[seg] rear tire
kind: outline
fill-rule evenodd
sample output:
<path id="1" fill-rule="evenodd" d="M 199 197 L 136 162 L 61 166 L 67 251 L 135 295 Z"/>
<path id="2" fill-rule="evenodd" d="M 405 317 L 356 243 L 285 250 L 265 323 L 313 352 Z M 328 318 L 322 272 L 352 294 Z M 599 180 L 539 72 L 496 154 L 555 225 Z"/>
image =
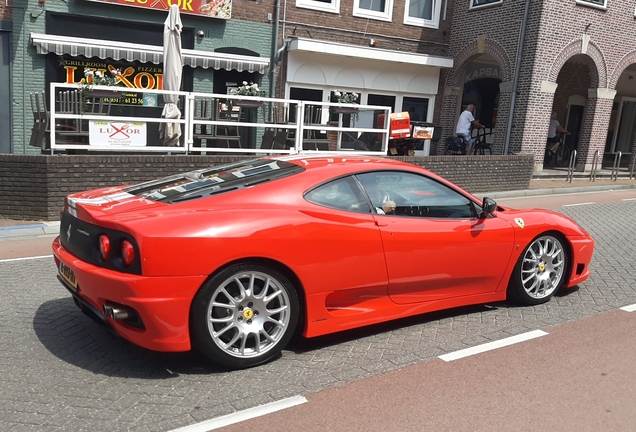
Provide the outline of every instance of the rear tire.
<path id="1" fill-rule="evenodd" d="M 231 369 L 241 369 L 259 365 L 277 357 L 293 336 L 298 323 L 300 306 L 297 292 L 288 278 L 276 270 L 260 264 L 243 263 L 228 267 L 207 281 L 196 295 L 191 308 L 190 321 L 191 335 L 194 347 L 215 362 Z"/>
<path id="2" fill-rule="evenodd" d="M 566 146 L 562 144 L 561 144 L 555 153 L 555 162 L 557 166 L 562 167 L 563 167 L 569 164 L 570 154 L 570 149 Z"/>
<path id="3" fill-rule="evenodd" d="M 447 143 L 446 145 L 444 154 L 446 155 L 450 155 L 453 154 L 452 149 L 453 141 L 452 143 L 452 138 L 447 138 Z"/>

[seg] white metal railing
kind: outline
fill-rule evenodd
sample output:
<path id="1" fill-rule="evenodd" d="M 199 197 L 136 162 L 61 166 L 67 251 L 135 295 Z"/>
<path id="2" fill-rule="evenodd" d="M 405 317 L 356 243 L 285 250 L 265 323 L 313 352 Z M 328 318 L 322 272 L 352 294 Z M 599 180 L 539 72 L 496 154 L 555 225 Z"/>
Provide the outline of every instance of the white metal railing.
<path id="1" fill-rule="evenodd" d="M 81 90 L 77 85 L 52 83 L 49 97 L 50 117 L 49 140 L 51 152 L 57 149 L 72 150 L 81 149 L 99 151 L 130 152 L 162 152 L 187 153 L 187 146 L 165 147 L 162 142 L 148 142 L 148 132 L 155 130 L 148 125 L 176 123 L 184 131 L 190 117 L 189 106 L 181 102 L 186 100 L 188 93 L 159 90 L 118 87 L 94 86 L 89 90 Z M 131 105 L 117 105 L 111 100 L 133 94 L 142 94 L 142 100 L 155 101 L 145 106 L 154 116 L 140 116 L 118 115 Z M 162 99 L 165 94 L 173 94 L 178 96 L 182 110 L 180 119 L 161 119 Z M 109 139 L 109 135 L 115 135 Z"/>
<path id="2" fill-rule="evenodd" d="M 89 92 L 80 89 L 77 85 L 52 83 L 50 94 L 50 124 L 49 141 L 51 151 L 79 149 L 104 152 L 218 153 L 259 154 L 311 152 L 354 152 L 358 154 L 387 154 L 391 108 L 381 106 L 357 105 L 195 92 L 180 92 L 160 90 L 96 86 Z M 161 124 L 178 125 L 181 135 L 176 146 L 167 146 L 157 136 Z M 163 95 L 177 95 L 181 119 L 162 118 Z M 113 99 L 121 97 L 122 92 L 142 95 L 137 101 L 140 108 L 131 116 L 130 104 L 124 105 L 113 103 Z M 148 108 L 148 115 L 140 116 L 141 107 Z M 140 103 L 147 100 L 153 103 Z"/>

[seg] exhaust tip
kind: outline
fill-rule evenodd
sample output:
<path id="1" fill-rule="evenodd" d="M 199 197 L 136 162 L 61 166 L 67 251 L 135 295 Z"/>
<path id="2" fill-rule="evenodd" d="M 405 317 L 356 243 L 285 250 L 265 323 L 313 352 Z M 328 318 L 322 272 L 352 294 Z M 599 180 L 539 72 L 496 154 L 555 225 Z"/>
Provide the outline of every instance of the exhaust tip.
<path id="1" fill-rule="evenodd" d="M 108 303 L 104 304 L 103 309 L 104 315 L 114 320 L 125 320 L 129 319 L 135 315 L 134 311 L 121 305 L 113 305 Z"/>

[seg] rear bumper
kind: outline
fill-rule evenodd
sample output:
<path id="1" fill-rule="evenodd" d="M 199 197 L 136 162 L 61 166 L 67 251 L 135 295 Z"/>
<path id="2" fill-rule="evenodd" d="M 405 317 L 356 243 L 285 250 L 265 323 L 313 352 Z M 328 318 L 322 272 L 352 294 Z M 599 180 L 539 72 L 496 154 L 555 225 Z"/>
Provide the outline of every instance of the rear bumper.
<path id="1" fill-rule="evenodd" d="M 92 265 L 78 259 L 67 251 L 56 238 L 53 244 L 53 252 L 58 269 L 61 260 L 73 270 L 77 283 L 77 291 L 62 278 L 58 277 L 63 285 L 71 292 L 77 304 L 83 312 L 115 331 L 119 335 L 137 345 L 151 350 L 171 352 L 187 351 L 191 349 L 189 333 L 189 313 L 192 299 L 207 277 L 206 275 L 170 277 L 147 277 L 121 273 Z M 112 302 L 127 306 L 137 311 L 143 323 L 144 328 L 134 327 L 123 321 L 114 320 L 104 315 L 103 307 L 106 302 Z"/>

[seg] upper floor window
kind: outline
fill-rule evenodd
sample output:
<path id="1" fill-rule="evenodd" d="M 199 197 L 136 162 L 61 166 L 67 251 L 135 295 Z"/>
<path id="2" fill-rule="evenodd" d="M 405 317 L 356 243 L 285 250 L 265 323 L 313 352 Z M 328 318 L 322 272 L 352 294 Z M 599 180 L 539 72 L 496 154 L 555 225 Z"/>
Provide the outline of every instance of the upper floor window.
<path id="1" fill-rule="evenodd" d="M 354 3 L 353 15 L 356 16 L 380 20 L 387 21 L 391 21 L 392 19 L 393 0 L 355 0 Z"/>
<path id="2" fill-rule="evenodd" d="M 607 5 L 607 0 L 576 0 L 576 3 L 582 5 L 593 7 L 601 9 L 606 9 Z"/>
<path id="3" fill-rule="evenodd" d="M 427 27 L 438 28 L 439 24 L 441 4 L 442 0 L 406 0 L 404 23 L 407 24 L 423 27 Z"/>
<path id="4" fill-rule="evenodd" d="M 471 4 L 470 7 L 473 8 L 487 5 L 504 3 L 503 2 L 503 0 L 471 0 Z"/>
<path id="5" fill-rule="evenodd" d="M 296 0 L 296 6 L 298 7 L 311 9 L 335 13 L 339 13 L 339 6 L 340 0 Z"/>

